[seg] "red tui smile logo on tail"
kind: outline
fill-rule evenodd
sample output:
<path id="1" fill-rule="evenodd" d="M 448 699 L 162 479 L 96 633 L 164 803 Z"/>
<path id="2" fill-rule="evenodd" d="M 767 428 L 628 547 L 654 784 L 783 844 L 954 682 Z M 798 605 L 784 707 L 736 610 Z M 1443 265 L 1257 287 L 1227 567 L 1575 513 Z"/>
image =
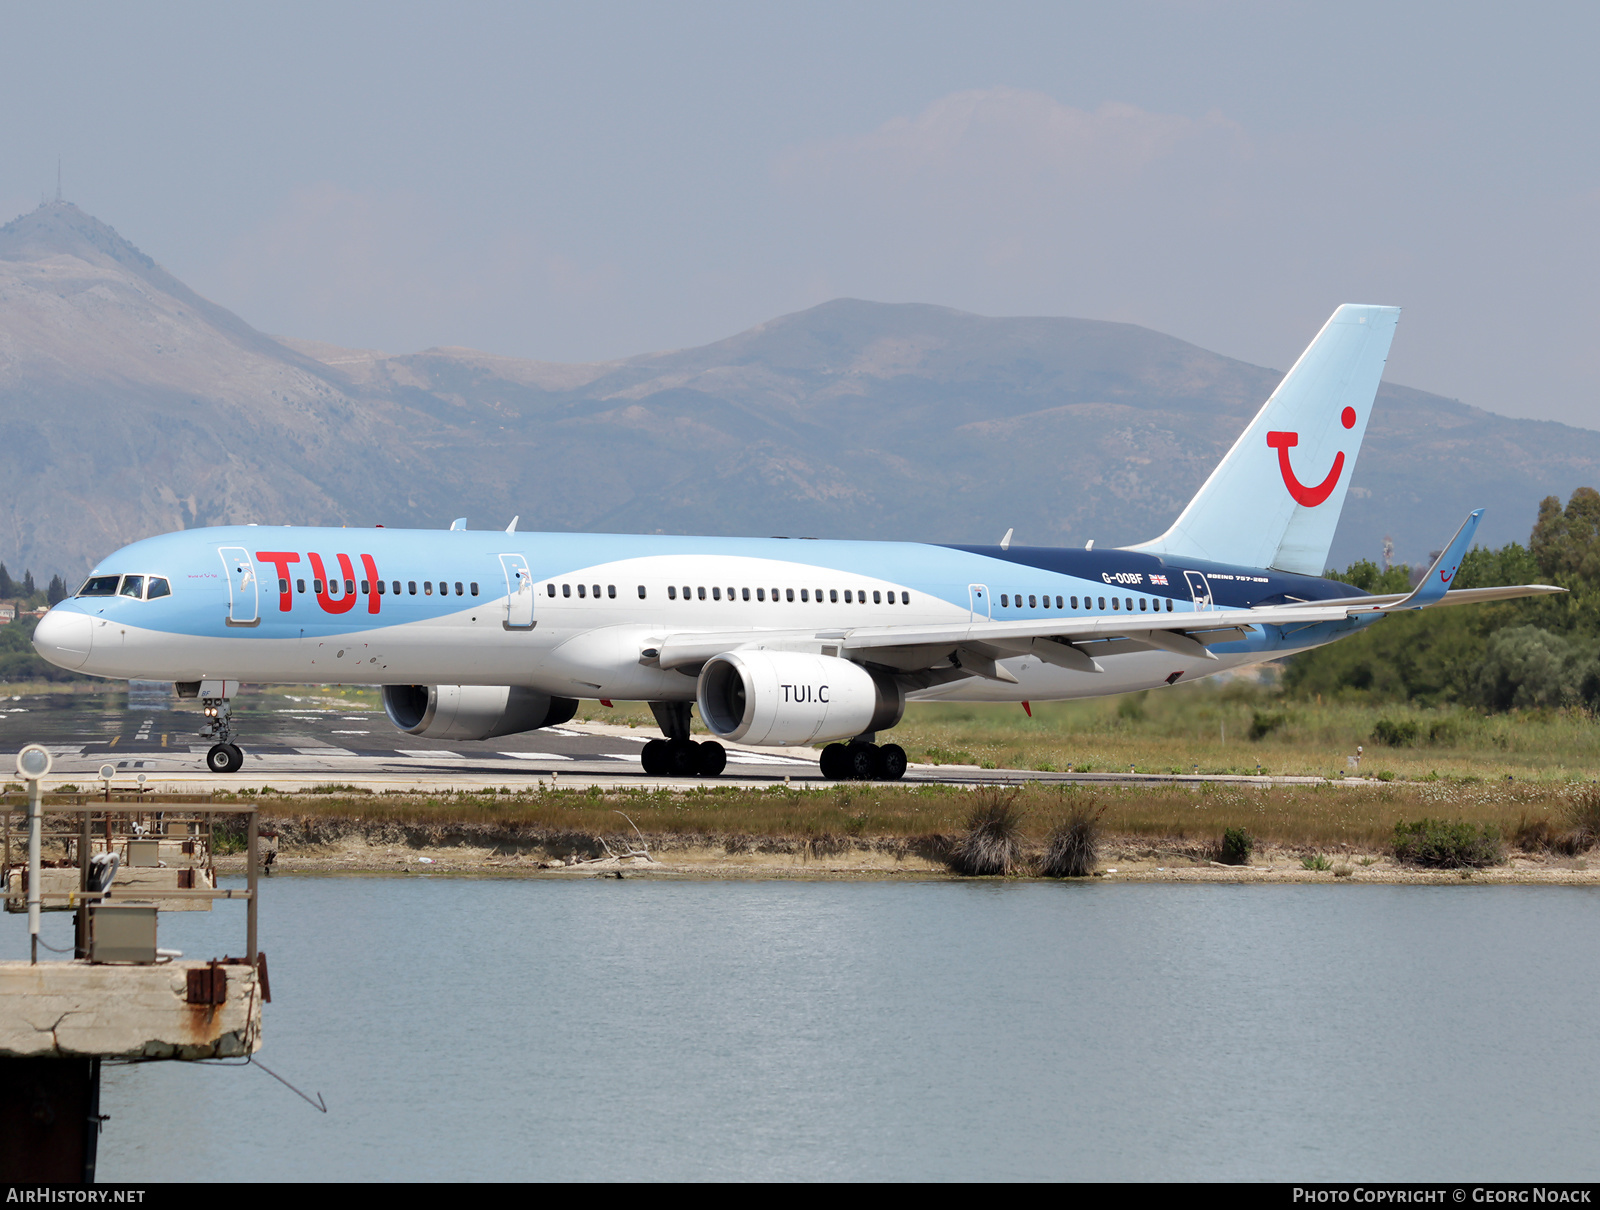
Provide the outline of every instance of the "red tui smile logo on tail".
<path id="1" fill-rule="evenodd" d="M 1299 433 L 1284 431 L 1269 431 L 1266 436 L 1267 446 L 1278 451 L 1279 469 L 1287 489 L 1296 502 L 1305 507 L 1316 507 L 1328 499 L 1340 479 L 1345 461 L 1343 451 L 1337 452 L 1328 476 L 1318 485 L 1309 486 L 1300 482 L 1292 467 L 1289 450 L 1299 443 Z M 1353 408 L 1346 407 L 1341 414 L 1341 422 L 1346 429 L 1353 428 L 1357 417 Z"/>

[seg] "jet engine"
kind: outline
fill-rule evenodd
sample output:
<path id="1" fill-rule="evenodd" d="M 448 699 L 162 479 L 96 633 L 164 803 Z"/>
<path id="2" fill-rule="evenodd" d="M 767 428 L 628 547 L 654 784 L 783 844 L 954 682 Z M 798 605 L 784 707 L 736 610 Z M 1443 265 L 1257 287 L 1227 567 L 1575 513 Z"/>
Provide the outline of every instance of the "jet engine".
<path id="1" fill-rule="evenodd" d="M 871 671 L 846 659 L 809 653 L 756 650 L 727 652 L 706 662 L 699 677 L 697 700 L 705 726 L 722 739 L 753 744 L 799 744 L 846 738 L 895 726 L 904 712 L 904 692 L 891 676 Z"/>
<path id="2" fill-rule="evenodd" d="M 519 686 L 387 685 L 382 688 L 382 700 L 389 719 L 400 731 L 429 738 L 478 740 L 524 732 L 565 723 L 573 717 L 579 705 L 576 699 L 552 697 Z"/>

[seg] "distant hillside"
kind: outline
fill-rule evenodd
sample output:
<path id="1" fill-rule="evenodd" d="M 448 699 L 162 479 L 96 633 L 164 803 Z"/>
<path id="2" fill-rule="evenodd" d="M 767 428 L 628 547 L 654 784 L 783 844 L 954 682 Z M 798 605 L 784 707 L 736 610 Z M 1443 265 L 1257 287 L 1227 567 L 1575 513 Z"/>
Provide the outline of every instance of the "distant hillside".
<path id="1" fill-rule="evenodd" d="M 1280 377 L 1136 326 L 1070 319 L 992 319 L 937 307 L 838 300 L 699 348 L 586 366 L 535 362 L 452 348 L 399 356 L 268 337 L 193 293 L 106 226 L 69 204 L 52 203 L 0 229 L 0 467 L 12 489 L 0 503 L 0 557 L 16 570 L 77 575 L 117 545 L 149 533 L 221 521 L 442 525 L 465 513 L 473 526 L 499 526 L 521 513 L 522 528 L 811 535 L 994 541 L 1010 526 L 1029 544 L 1126 543 L 1150 537 L 1170 523 Z M 1385 385 L 1359 463 L 1331 561 L 1377 556 L 1383 535 L 1393 534 L 1399 558 L 1424 558 L 1473 506 L 1488 505 L 1482 541 L 1526 540 L 1539 498 L 1600 482 L 1600 432 L 1501 417 L 1415 390 Z"/>

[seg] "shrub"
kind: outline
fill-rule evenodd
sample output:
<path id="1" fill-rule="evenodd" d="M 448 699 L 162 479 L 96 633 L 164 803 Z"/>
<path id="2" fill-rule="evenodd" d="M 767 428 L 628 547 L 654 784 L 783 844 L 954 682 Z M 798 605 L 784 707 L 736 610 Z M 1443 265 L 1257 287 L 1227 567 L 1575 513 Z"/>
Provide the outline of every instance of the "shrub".
<path id="1" fill-rule="evenodd" d="M 1220 859 L 1224 864 L 1241 865 L 1248 863 L 1253 850 L 1253 839 L 1245 828 L 1231 827 L 1224 831 L 1219 850 Z"/>
<path id="2" fill-rule="evenodd" d="M 1394 847 L 1396 859 L 1411 864 L 1439 868 L 1479 868 L 1501 863 L 1505 858 L 1499 834 L 1489 824 L 1479 828 L 1465 821 L 1444 821 L 1424 819 L 1413 822 L 1396 823 Z"/>
<path id="3" fill-rule="evenodd" d="M 1098 822 L 1105 809 L 1091 799 L 1076 808 L 1050 832 L 1040 872 L 1046 877 L 1086 877 L 1092 874 L 1096 863 L 1099 834 Z"/>
<path id="4" fill-rule="evenodd" d="M 1284 712 L 1265 712 L 1257 710 L 1253 712 L 1252 721 L 1247 734 L 1251 740 L 1259 740 L 1284 726 L 1288 720 L 1288 715 Z"/>
<path id="5" fill-rule="evenodd" d="M 1571 855 L 1582 853 L 1600 843 L 1600 787 L 1592 783 L 1578 790 L 1562 811 L 1563 821 L 1568 827 L 1559 839 L 1559 848 Z"/>
<path id="6" fill-rule="evenodd" d="M 1021 866 L 1022 842 L 1021 820 L 1023 814 L 1016 802 L 1019 792 L 1014 789 L 979 791 L 980 799 L 967 821 L 967 831 L 953 846 L 948 860 L 951 869 L 956 873 L 969 876 L 1009 875 Z"/>
<path id="7" fill-rule="evenodd" d="M 1415 720 L 1381 717 L 1375 725 L 1371 737 L 1371 743 L 1395 747 L 1404 747 L 1416 745 L 1420 730 L 1419 725 Z"/>
<path id="8" fill-rule="evenodd" d="M 1446 719 L 1432 723 L 1428 732 L 1428 744 L 1447 747 L 1457 744 L 1460 738 L 1460 726 L 1453 720 Z"/>
<path id="9" fill-rule="evenodd" d="M 1302 858 L 1301 864 L 1304 869 L 1321 872 L 1325 872 L 1332 869 L 1332 863 L 1323 855 L 1318 852 Z"/>
<path id="10" fill-rule="evenodd" d="M 1583 654 L 1562 636 L 1531 625 L 1501 629 L 1490 638 L 1473 684 L 1473 693 L 1478 703 L 1494 711 L 1560 706 L 1578 701 L 1585 676 Z"/>

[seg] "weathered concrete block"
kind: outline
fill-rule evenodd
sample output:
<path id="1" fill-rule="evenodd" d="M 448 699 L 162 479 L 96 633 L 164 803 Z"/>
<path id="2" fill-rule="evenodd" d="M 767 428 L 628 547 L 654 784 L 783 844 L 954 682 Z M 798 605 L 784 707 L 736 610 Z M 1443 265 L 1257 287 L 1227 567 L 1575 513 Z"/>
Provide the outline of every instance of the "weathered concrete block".
<path id="1" fill-rule="evenodd" d="M 123 866 L 118 870 L 112 885 L 113 898 L 155 903 L 163 911 L 211 910 L 211 900 L 202 898 L 163 897 L 160 892 L 180 888 L 186 880 L 192 882 L 190 889 L 215 889 L 215 871 L 203 869 Z M 46 894 L 75 894 L 79 886 L 79 870 L 75 867 L 41 869 L 41 891 Z M 13 869 L 9 875 L 6 888 L 5 911 L 26 912 L 25 869 Z M 45 902 L 44 911 L 76 910 L 76 901 L 50 899 Z"/>
<path id="2" fill-rule="evenodd" d="M 260 1047 L 261 993 L 256 970 L 243 965 L 222 965 L 226 981 L 225 999 L 219 1004 L 188 1004 L 189 971 L 209 967 L 206 962 L 178 961 L 145 966 L 113 966 L 71 962 L 0 962 L 0 1057 L 85 1057 L 189 1060 L 245 1056 Z"/>

